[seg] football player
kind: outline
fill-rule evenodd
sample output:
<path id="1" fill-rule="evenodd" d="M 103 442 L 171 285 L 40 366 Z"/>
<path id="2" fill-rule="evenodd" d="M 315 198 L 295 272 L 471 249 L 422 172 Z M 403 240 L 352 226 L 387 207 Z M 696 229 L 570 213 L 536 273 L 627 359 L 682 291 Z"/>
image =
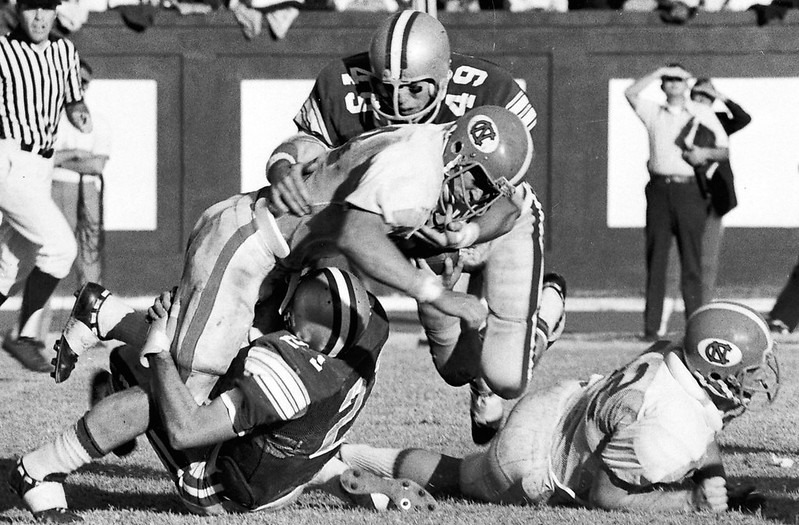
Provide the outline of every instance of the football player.
<path id="1" fill-rule="evenodd" d="M 172 350 L 181 376 L 201 404 L 247 338 L 257 304 L 268 300 L 286 286 L 285 276 L 306 267 L 325 265 L 342 254 L 362 272 L 476 328 L 486 319 L 486 309 L 475 296 L 444 289 L 439 277 L 426 269 L 416 268 L 399 250 L 391 238 L 408 236 L 425 223 L 433 212 L 444 220 L 481 212 L 512 190 L 532 158 L 532 143 L 520 119 L 504 108 L 488 106 L 475 109 L 454 123 L 382 128 L 362 135 L 306 165 L 296 165 L 295 169 L 307 172 L 306 183 L 312 196 L 313 213 L 305 216 L 284 215 L 276 218 L 270 213 L 261 192 L 236 195 L 209 208 L 198 221 L 190 237 L 179 292 L 182 309 Z M 114 338 L 141 348 L 147 326 L 144 320 L 97 285 L 87 285 L 79 295 L 64 334 L 56 346 L 56 381 L 63 380 L 74 366 L 74 357 L 99 339 Z M 264 333 L 274 330 L 258 318 L 259 329 Z"/>
<path id="2" fill-rule="evenodd" d="M 726 422 L 743 413 L 761 393 L 771 402 L 778 393 L 780 378 L 774 343 L 765 320 L 754 310 L 733 302 L 712 302 L 698 309 L 688 320 L 683 342 L 659 341 L 632 362 L 603 378 L 597 376 L 588 382 L 565 381 L 548 390 L 529 393 L 513 408 L 505 425 L 485 451 L 461 459 L 421 450 L 374 449 L 364 445 L 346 445 L 340 456 L 349 464 L 412 479 L 435 494 L 449 492 L 483 501 L 510 504 L 574 504 L 605 509 L 684 511 L 723 511 L 729 508 L 754 510 L 765 502 L 762 496 L 751 488 L 731 493 L 716 438 Z"/>
<path id="3" fill-rule="evenodd" d="M 350 503 L 375 509 L 430 510 L 436 505 L 429 494 L 410 481 L 396 482 L 350 468 L 334 457 L 345 436 L 363 408 L 374 384 L 378 358 L 388 335 L 388 322 L 383 308 L 354 275 L 336 268 L 324 268 L 306 273 L 283 303 L 285 329 L 261 337 L 238 354 L 212 394 L 210 403 L 199 407 L 181 378 L 168 350 L 175 328 L 179 305 L 168 292 L 161 295 L 148 312 L 153 324 L 143 348 L 123 346 L 111 352 L 111 376 L 114 393 L 100 400 L 74 425 L 52 441 L 20 458 L 10 473 L 9 483 L 38 521 L 76 522 L 83 519 L 68 508 L 63 487 L 64 478 L 82 465 L 103 456 L 117 446 L 145 432 L 167 469 L 187 510 L 199 514 L 238 513 L 280 508 L 292 502 L 306 489 L 323 489 Z M 150 409 L 152 401 L 157 408 L 157 417 Z"/>
<path id="4" fill-rule="evenodd" d="M 357 134 L 386 125 L 453 122 L 472 109 L 488 105 L 502 106 L 519 116 L 529 133 L 536 124 L 537 114 L 524 91 L 507 71 L 482 59 L 451 52 L 446 30 L 433 16 L 406 9 L 387 18 L 374 32 L 369 50 L 331 63 L 318 75 L 313 89 L 294 120 L 300 133 L 277 148 L 267 164 L 270 204 L 275 212 L 309 213 L 309 193 L 292 165 L 311 158 L 324 149 L 339 146 Z M 561 276 L 548 275 L 542 292 L 544 215 L 541 205 L 531 186 L 524 181 L 483 215 L 450 222 L 446 227 L 433 224 L 417 230 L 417 239 L 424 239 L 427 250 L 469 248 L 460 253 L 467 274 L 458 287 L 488 301 L 489 317 L 484 331 L 462 330 L 458 319 L 420 304 L 420 315 L 438 372 L 452 386 L 471 384 L 472 437 L 478 443 L 486 443 L 496 431 L 503 417 L 501 398 L 511 399 L 525 393 L 534 365 L 561 329 L 565 283 Z"/>

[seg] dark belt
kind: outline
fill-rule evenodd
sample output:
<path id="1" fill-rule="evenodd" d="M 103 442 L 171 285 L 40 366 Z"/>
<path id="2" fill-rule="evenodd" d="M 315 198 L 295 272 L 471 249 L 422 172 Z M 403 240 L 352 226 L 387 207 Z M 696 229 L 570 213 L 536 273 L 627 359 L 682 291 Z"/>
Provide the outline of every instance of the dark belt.
<path id="1" fill-rule="evenodd" d="M 30 152 L 38 155 L 44 158 L 48 159 L 52 157 L 54 152 L 53 148 L 43 149 L 36 148 L 31 144 L 25 143 L 21 143 L 19 148 L 25 151 Z"/>
<path id="2" fill-rule="evenodd" d="M 662 175 L 652 175 L 652 181 L 659 181 L 663 182 L 667 184 L 681 184 L 692 183 L 696 181 L 695 176 L 684 176 Z"/>

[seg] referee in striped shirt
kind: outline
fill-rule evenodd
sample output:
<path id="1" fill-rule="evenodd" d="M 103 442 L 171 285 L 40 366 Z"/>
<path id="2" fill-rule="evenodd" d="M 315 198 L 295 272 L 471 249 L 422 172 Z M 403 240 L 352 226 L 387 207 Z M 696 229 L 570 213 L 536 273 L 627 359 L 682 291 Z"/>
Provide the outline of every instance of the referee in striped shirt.
<path id="1" fill-rule="evenodd" d="M 0 211 L 2 215 L 0 226 L 0 305 L 4 302 L 24 272 L 29 272 L 25 281 L 18 325 L 5 334 L 1 347 L 31 371 L 49 372 L 53 368 L 44 353 L 45 345 L 40 339 L 43 308 L 61 279 L 68 275 L 77 253 L 77 245 L 71 228 L 51 196 L 53 165 L 53 146 L 61 111 L 65 110 L 69 121 L 82 132 L 91 132 L 92 124 L 89 112 L 83 101 L 78 54 L 72 42 L 50 35 L 60 0 L 17 0 L 18 27 L 0 38 L 0 175 Z"/>

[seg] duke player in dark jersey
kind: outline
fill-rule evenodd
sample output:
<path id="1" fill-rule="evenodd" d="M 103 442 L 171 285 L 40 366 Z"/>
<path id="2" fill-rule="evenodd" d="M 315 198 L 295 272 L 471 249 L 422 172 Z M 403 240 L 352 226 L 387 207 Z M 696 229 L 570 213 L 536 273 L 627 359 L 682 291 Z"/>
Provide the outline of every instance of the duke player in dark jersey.
<path id="1" fill-rule="evenodd" d="M 19 459 L 8 480 L 38 521 L 82 522 L 82 517 L 68 509 L 62 483 L 67 474 L 144 432 L 170 473 L 185 507 L 197 514 L 238 513 L 280 508 L 294 501 L 306 489 L 323 489 L 353 504 L 375 509 L 430 510 L 436 505 L 430 496 L 413 482 L 383 479 L 348 467 L 335 456 L 373 388 L 379 355 L 388 335 L 388 322 L 383 308 L 355 276 L 337 268 L 324 268 L 307 272 L 281 304 L 286 329 L 264 335 L 239 353 L 212 393 L 210 403 L 199 407 L 181 378 L 168 350 L 175 328 L 179 305 L 170 293 L 162 294 L 148 313 L 153 322 L 147 341 L 141 351 L 129 345 L 111 352 L 111 370 L 115 393 L 101 400 L 72 427 L 52 441 Z M 159 419 L 150 420 L 150 403 L 157 404 Z"/>
<path id="2" fill-rule="evenodd" d="M 445 226 L 429 225 L 418 232 L 413 250 L 405 247 L 407 256 L 426 256 L 440 249 L 459 250 L 467 277 L 455 286 L 487 301 L 490 313 L 485 330 L 462 330 L 458 319 L 420 305 L 420 318 L 426 333 L 436 367 L 445 381 L 456 386 L 471 384 L 472 396 L 471 412 L 473 440 L 485 444 L 498 429 L 503 417 L 501 398 L 515 398 L 526 391 L 534 365 L 561 330 L 565 281 L 554 273 L 543 279 L 543 209 L 531 186 L 526 182 L 518 185 L 512 195 L 493 205 L 485 214 L 467 221 L 454 221 Z M 277 148 L 267 164 L 272 212 L 302 214 L 310 213 L 308 192 L 300 178 L 290 172 L 290 165 L 313 158 L 325 149 L 338 146 L 360 133 L 385 125 L 453 122 L 473 108 L 490 105 L 505 107 L 520 117 L 530 132 L 536 124 L 537 114 L 524 91 L 507 71 L 489 61 L 451 52 L 445 28 L 433 17 L 410 9 L 390 16 L 376 29 L 369 50 L 331 63 L 317 77 L 315 86 L 294 120 L 300 132 Z"/>

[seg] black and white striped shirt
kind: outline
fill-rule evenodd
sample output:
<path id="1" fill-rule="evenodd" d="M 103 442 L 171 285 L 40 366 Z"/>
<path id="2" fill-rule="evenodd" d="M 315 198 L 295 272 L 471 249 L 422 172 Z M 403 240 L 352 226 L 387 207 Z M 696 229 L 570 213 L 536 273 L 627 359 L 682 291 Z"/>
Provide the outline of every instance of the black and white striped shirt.
<path id="1" fill-rule="evenodd" d="M 62 109 L 65 104 L 82 100 L 83 96 L 79 71 L 79 57 L 73 42 L 63 38 L 50 37 L 50 44 L 43 52 L 34 48 L 21 27 L 0 38 L 0 126 L 0 138 L 12 139 L 36 151 L 48 149 L 53 146 Z"/>

